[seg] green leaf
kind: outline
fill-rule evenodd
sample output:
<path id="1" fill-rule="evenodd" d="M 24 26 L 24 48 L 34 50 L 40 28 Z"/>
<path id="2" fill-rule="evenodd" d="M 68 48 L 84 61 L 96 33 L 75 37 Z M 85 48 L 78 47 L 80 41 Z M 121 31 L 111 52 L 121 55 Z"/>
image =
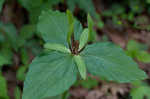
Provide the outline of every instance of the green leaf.
<path id="1" fill-rule="evenodd" d="M 6 39 L 15 50 L 17 50 L 18 46 L 17 39 L 18 35 L 17 37 L 17 31 L 14 25 L 9 23 L 10 24 L 5 24 L 0 22 L 0 33 L 6 34 L 4 35 Z"/>
<path id="2" fill-rule="evenodd" d="M 25 64 L 29 64 L 30 58 L 29 59 L 29 54 L 27 50 L 28 49 L 23 48 L 21 49 L 20 50 L 21 56 L 21 60 L 22 64 L 27 65 Z"/>
<path id="3" fill-rule="evenodd" d="M 7 87 L 7 83 L 5 79 L 0 72 L 0 99 L 9 99 Z"/>
<path id="4" fill-rule="evenodd" d="M 24 81 L 25 80 L 26 72 L 28 68 L 28 66 L 21 66 L 17 71 L 16 76 L 17 80 Z"/>
<path id="5" fill-rule="evenodd" d="M 74 55 L 74 60 L 78 68 L 79 72 L 81 76 L 85 81 L 86 78 L 86 66 L 83 59 L 82 58 L 82 57 L 78 55 Z"/>
<path id="6" fill-rule="evenodd" d="M 130 51 L 134 51 L 145 50 L 149 49 L 147 48 L 149 47 L 144 44 L 139 43 L 134 40 L 130 40 L 127 45 L 127 50 Z"/>
<path id="7" fill-rule="evenodd" d="M 10 43 L 6 41 L 5 42 L 1 44 L 0 55 L 0 56 L 4 57 L 2 58 L 6 60 L 4 61 L 9 61 L 5 64 L 11 64 L 12 62 L 13 53 L 11 48 L 10 47 Z"/>
<path id="8" fill-rule="evenodd" d="M 92 74 L 96 76 L 103 77 L 108 80 L 113 81 L 119 82 L 123 83 L 130 82 L 138 80 L 143 80 L 148 77 L 147 76 L 145 72 L 139 69 L 137 64 L 128 56 L 125 55 L 124 51 L 120 48 L 111 43 L 106 42 L 104 43 L 98 43 L 91 45 L 87 46 L 87 47 L 81 54 L 81 55 L 85 61 L 88 71 Z"/>
<path id="9" fill-rule="evenodd" d="M 75 86 L 79 86 L 80 85 L 85 88 L 90 89 L 95 87 L 98 86 L 98 81 L 95 79 L 89 76 L 86 80 L 81 80 L 76 83 Z"/>
<path id="10" fill-rule="evenodd" d="M 89 29 L 84 29 L 84 31 L 82 33 L 80 37 L 80 41 L 78 42 L 80 42 L 79 49 L 80 50 L 87 44 L 89 35 Z"/>
<path id="11" fill-rule="evenodd" d="M 24 85 L 23 94 L 23 98 L 21 99 L 42 99 L 59 95 L 60 94 L 69 89 L 72 84 L 76 81 L 77 70 L 75 65 L 74 62 L 72 55 L 63 53 L 55 52 L 50 52 L 52 53 L 47 53 L 47 55 L 40 55 L 40 56 L 35 58 L 31 64 L 28 72 L 26 78 Z"/>
<path id="12" fill-rule="evenodd" d="M 132 89 L 130 94 L 132 97 L 132 99 L 144 99 L 144 97 L 148 97 L 145 99 L 150 99 L 150 93 L 149 95 L 150 89 L 150 87 L 146 86 L 142 86 Z"/>
<path id="13" fill-rule="evenodd" d="M 20 4 L 28 10 L 32 10 L 31 9 L 39 7 L 42 3 L 42 0 L 18 0 Z M 34 3 L 33 4 L 33 2 L 34 2 Z"/>
<path id="14" fill-rule="evenodd" d="M 127 45 L 127 50 L 131 51 L 134 50 L 139 50 L 139 46 L 137 42 L 133 40 L 130 40 Z"/>
<path id="15" fill-rule="evenodd" d="M 0 66 L 5 65 L 11 64 L 12 62 L 12 58 L 13 54 L 10 48 L 8 47 L 1 46 L 3 47 L 0 51 Z M 5 42 L 5 44 L 6 44 L 6 43 Z"/>
<path id="16" fill-rule="evenodd" d="M 70 10 L 71 8 L 71 11 L 74 11 L 76 5 L 80 6 L 78 7 L 80 8 L 86 12 L 86 13 L 90 13 L 94 18 L 96 15 L 96 11 L 93 3 L 92 0 L 67 0 L 67 3 Z"/>
<path id="17" fill-rule="evenodd" d="M 134 40 L 130 40 L 127 45 L 127 52 L 126 50 L 127 54 L 127 55 L 131 56 L 133 58 L 137 58 L 139 61 L 147 63 L 150 62 L 150 58 L 149 54 L 145 51 L 143 51 L 148 49 L 148 46 L 144 44 L 139 43 Z"/>
<path id="18" fill-rule="evenodd" d="M 33 37 L 34 33 L 36 30 L 36 26 L 31 24 L 27 24 L 29 25 L 25 25 L 21 28 L 20 33 L 20 37 L 24 39 L 29 39 Z"/>
<path id="19" fill-rule="evenodd" d="M 62 98 L 60 99 L 69 99 L 70 94 L 69 91 L 67 91 L 62 94 Z"/>
<path id="20" fill-rule="evenodd" d="M 30 14 L 29 18 L 30 16 L 30 23 L 35 24 L 37 24 L 39 17 L 40 16 L 42 11 L 46 11 L 50 9 L 52 9 L 53 2 L 52 4 L 51 1 L 57 1 L 59 0 L 50 0 L 46 1 L 45 3 L 43 3 L 38 7 L 37 7 L 30 9 L 29 14 L 30 12 L 29 16 Z M 57 3 L 58 3 L 59 2 L 57 2 Z"/>
<path id="21" fill-rule="evenodd" d="M 102 29 L 104 26 L 104 24 L 102 20 L 99 20 L 98 24 L 97 24 L 100 29 Z"/>
<path id="22" fill-rule="evenodd" d="M 59 44 L 50 43 L 46 43 L 44 46 L 44 48 L 51 50 L 58 51 L 65 53 L 71 53 L 70 50 L 63 45 Z"/>
<path id="23" fill-rule="evenodd" d="M 62 0 L 18 0 L 21 5 L 29 11 L 29 15 L 30 23 L 35 24 L 37 24 L 38 19 L 40 14 L 41 14 L 42 11 L 52 9 L 53 5 L 59 4 L 58 3 Z"/>
<path id="24" fill-rule="evenodd" d="M 67 45 L 67 36 L 66 38 L 69 29 L 68 22 L 68 20 L 66 14 L 58 12 L 59 11 L 54 12 L 49 10 L 47 11 L 42 12 L 41 17 L 40 15 L 38 24 L 37 28 L 38 30 L 42 35 L 42 36 L 45 41 L 46 42 L 55 43 L 59 43 L 65 45 Z"/>
<path id="25" fill-rule="evenodd" d="M 6 58 L 2 55 L 0 53 L 0 67 L 6 64 L 10 64 L 9 60 L 6 59 L 8 58 Z"/>
<path id="26" fill-rule="evenodd" d="M 21 89 L 17 86 L 15 89 L 14 95 L 15 97 L 15 99 L 21 99 Z"/>
<path id="27" fill-rule="evenodd" d="M 96 34 L 93 30 L 94 23 L 90 15 L 88 13 L 87 21 L 88 19 L 88 23 L 89 35 L 89 41 L 95 41 L 96 39 Z"/>
<path id="28" fill-rule="evenodd" d="M 83 28 L 81 23 L 79 21 L 75 20 L 74 25 L 74 34 L 75 40 L 79 40 L 80 38 L 81 33 L 83 32 Z"/>
<path id="29" fill-rule="evenodd" d="M 67 14 L 69 25 L 72 25 L 74 21 L 74 18 L 72 14 L 69 10 L 67 10 Z"/>
<path id="30" fill-rule="evenodd" d="M 0 0 L 0 13 L 1 11 L 5 0 Z"/>
<path id="31" fill-rule="evenodd" d="M 19 47 L 25 46 L 23 45 L 27 42 L 29 42 L 27 40 L 31 39 L 36 31 L 36 26 L 35 25 L 27 24 L 29 25 L 24 25 L 21 29 L 19 35 L 19 41 L 18 39 L 19 45 L 18 43 Z"/>
<path id="32" fill-rule="evenodd" d="M 30 11 L 35 8 L 38 8 L 43 5 L 47 3 L 50 5 L 48 6 L 51 6 L 60 2 L 60 0 L 18 0 L 19 3 L 29 11 Z M 34 3 L 33 4 L 33 2 L 34 2 Z"/>
<path id="33" fill-rule="evenodd" d="M 71 38 L 72 34 L 74 31 L 74 19 L 72 13 L 68 10 L 67 9 L 67 14 L 69 25 L 69 30 L 67 36 L 67 40 L 70 46 L 71 46 Z"/>
<path id="34" fill-rule="evenodd" d="M 150 54 L 148 52 L 144 51 L 140 51 L 137 56 L 137 59 L 142 62 L 146 63 L 150 63 Z"/>
<path id="35" fill-rule="evenodd" d="M 5 40 L 4 36 L 3 36 L 1 32 L 0 37 L 0 43 L 4 42 Z"/>
<path id="36" fill-rule="evenodd" d="M 76 4 L 76 0 L 67 0 L 67 4 L 69 9 L 73 12 L 75 10 Z"/>
<path id="37" fill-rule="evenodd" d="M 49 97 L 43 99 L 62 99 L 62 95 L 57 95 L 59 96 Z"/>

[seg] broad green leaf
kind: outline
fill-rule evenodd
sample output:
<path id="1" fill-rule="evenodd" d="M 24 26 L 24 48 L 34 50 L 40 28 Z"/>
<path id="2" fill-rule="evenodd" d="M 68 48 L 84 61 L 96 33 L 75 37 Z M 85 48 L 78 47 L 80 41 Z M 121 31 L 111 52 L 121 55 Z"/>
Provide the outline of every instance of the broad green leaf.
<path id="1" fill-rule="evenodd" d="M 97 43 L 87 46 L 85 50 L 81 53 L 81 55 L 85 61 L 88 71 L 89 72 L 92 74 L 96 76 L 103 77 L 107 80 L 119 82 L 124 83 L 130 82 L 138 80 L 143 80 L 147 78 L 147 76 L 145 72 L 139 69 L 137 64 L 128 56 L 126 56 L 123 50 L 117 46 L 111 43 L 106 42 L 104 43 Z"/>
<path id="2" fill-rule="evenodd" d="M 137 56 L 137 59 L 142 62 L 146 63 L 150 63 L 150 54 L 148 52 L 144 51 L 140 51 Z"/>
<path id="3" fill-rule="evenodd" d="M 79 50 L 80 50 L 87 44 L 89 35 L 89 29 L 84 29 L 84 30 L 81 35 L 80 38 L 79 43 L 80 41 Z"/>
<path id="4" fill-rule="evenodd" d="M 150 87 L 146 86 L 142 86 L 132 89 L 130 94 L 132 97 L 132 99 L 144 99 L 145 96 L 147 98 L 145 99 L 150 99 L 150 93 L 149 95 L 150 89 Z"/>
<path id="5" fill-rule="evenodd" d="M 88 22 L 89 35 L 89 41 L 95 41 L 96 39 L 96 34 L 93 30 L 94 23 L 90 15 L 88 14 L 87 18 Z"/>
<path id="6" fill-rule="evenodd" d="M 1 12 L 3 5 L 3 4 L 5 0 L 0 0 L 0 12 Z"/>
<path id="7" fill-rule="evenodd" d="M 14 95 L 15 97 L 15 99 L 21 99 L 21 89 L 17 86 L 15 89 Z"/>
<path id="8" fill-rule="evenodd" d="M 85 81 L 86 78 L 86 66 L 84 62 L 84 61 L 81 56 L 77 55 L 74 55 L 74 60 L 78 68 L 78 70 L 81 76 Z"/>
<path id="9" fill-rule="evenodd" d="M 47 53 L 47 55 L 41 55 L 35 58 L 31 64 L 29 68 L 24 85 L 23 94 L 23 98 L 21 99 L 42 99 L 59 95 L 61 94 L 70 88 L 70 87 L 76 80 L 77 71 L 72 55 L 63 53 L 55 52 L 50 52 L 52 53 Z"/>
<path id="10" fill-rule="evenodd" d="M 70 53 L 70 50 L 63 45 L 59 44 L 50 43 L 46 43 L 44 46 L 44 48 L 51 50 L 58 51 L 65 53 Z"/>
<path id="11" fill-rule="evenodd" d="M 7 83 L 5 79 L 2 75 L 0 71 L 0 99 L 9 99 L 7 87 Z"/>
<path id="12" fill-rule="evenodd" d="M 38 27 L 37 25 L 37 30 L 41 33 L 43 38 L 45 41 L 46 42 L 55 43 L 59 43 L 65 45 L 67 45 L 67 35 L 69 28 L 68 24 L 68 20 L 66 14 L 56 11 L 55 12 L 53 11 L 47 10 L 49 11 L 46 11 L 42 12 L 41 16 L 39 18 Z"/>
<path id="13" fill-rule="evenodd" d="M 69 25 L 69 30 L 67 36 L 67 41 L 69 44 L 70 46 L 71 44 L 71 38 L 72 34 L 74 31 L 74 18 L 72 14 L 69 10 L 67 10 L 67 14 Z"/>

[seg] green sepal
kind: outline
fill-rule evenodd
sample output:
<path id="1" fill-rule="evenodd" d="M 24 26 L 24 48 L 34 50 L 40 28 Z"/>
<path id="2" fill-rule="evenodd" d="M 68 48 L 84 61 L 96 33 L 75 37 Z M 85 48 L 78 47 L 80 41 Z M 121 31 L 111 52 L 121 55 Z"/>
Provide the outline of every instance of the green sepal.
<path id="1" fill-rule="evenodd" d="M 69 26 L 69 30 L 67 36 L 67 41 L 69 44 L 70 46 L 71 44 L 71 37 L 74 31 L 74 18 L 72 14 L 68 9 L 67 11 L 67 15 Z"/>
<path id="2" fill-rule="evenodd" d="M 88 28 L 84 29 L 80 37 L 79 43 L 80 41 L 79 50 L 80 50 L 87 44 L 89 35 L 89 29 Z"/>
<path id="3" fill-rule="evenodd" d="M 57 51 L 65 53 L 70 53 L 70 50 L 63 45 L 59 44 L 51 43 L 46 43 L 44 46 L 44 48 L 51 50 Z"/>
<path id="4" fill-rule="evenodd" d="M 96 39 L 96 34 L 93 30 L 94 23 L 89 13 L 87 17 L 88 23 L 89 35 L 89 41 L 95 41 Z"/>
<path id="5" fill-rule="evenodd" d="M 80 55 L 74 55 L 73 57 L 76 64 L 78 68 L 79 72 L 81 76 L 85 81 L 86 78 L 86 66 L 84 62 L 84 61 Z"/>

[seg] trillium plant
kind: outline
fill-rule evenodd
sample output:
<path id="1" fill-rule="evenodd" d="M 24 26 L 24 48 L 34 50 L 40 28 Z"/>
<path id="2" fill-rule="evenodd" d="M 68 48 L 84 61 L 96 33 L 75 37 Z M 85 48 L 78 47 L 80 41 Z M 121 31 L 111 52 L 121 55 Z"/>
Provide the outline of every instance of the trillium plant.
<path id="1" fill-rule="evenodd" d="M 93 22 L 89 14 L 87 18 L 88 22 L 88 28 L 83 29 L 81 23 L 75 19 L 70 11 L 64 13 L 56 11 L 52 11 L 48 10 L 49 11 L 43 11 L 40 17 L 39 16 L 39 21 L 37 25 L 37 30 L 41 35 L 45 42 L 44 49 L 45 47 L 46 51 L 35 58 L 30 65 L 26 78 L 24 85 L 23 94 L 22 99 L 62 99 L 63 95 L 60 95 L 67 91 L 77 80 L 78 76 L 85 80 L 88 74 L 101 78 L 108 81 L 114 81 L 120 83 L 127 83 L 132 82 L 138 80 L 144 80 L 147 76 L 144 71 L 140 70 L 135 62 L 128 56 L 124 52 L 120 47 L 109 42 L 97 42 L 92 44 L 88 44 L 88 42 L 91 42 L 94 37 L 92 32 Z"/>

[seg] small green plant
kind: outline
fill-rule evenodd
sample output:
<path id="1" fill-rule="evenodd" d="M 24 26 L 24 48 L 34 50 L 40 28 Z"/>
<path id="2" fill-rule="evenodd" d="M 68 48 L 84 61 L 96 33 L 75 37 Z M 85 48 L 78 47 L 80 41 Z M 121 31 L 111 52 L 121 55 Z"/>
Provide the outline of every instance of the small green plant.
<path id="1" fill-rule="evenodd" d="M 39 16 L 39 21 L 37 25 L 37 29 L 41 34 L 43 38 L 46 43 L 43 47 L 47 50 L 35 58 L 30 65 L 24 84 L 23 95 L 22 99 L 61 99 L 63 93 L 69 89 L 76 81 L 79 73 L 82 79 L 86 80 L 87 76 L 87 72 L 97 77 L 104 78 L 109 81 L 113 81 L 122 83 L 126 83 L 147 78 L 147 75 L 143 71 L 139 69 L 136 63 L 128 56 L 124 52 L 120 47 L 113 44 L 109 42 L 99 42 L 88 45 L 88 41 L 90 40 L 92 34 L 91 31 L 91 18 L 88 14 L 88 28 L 83 29 L 82 25 L 74 18 L 70 11 L 67 11 L 67 14 L 56 11 L 52 11 L 48 10 L 49 11 L 43 11 L 40 17 Z"/>
<path id="2" fill-rule="evenodd" d="M 150 88 L 147 84 L 140 81 L 136 81 L 138 82 L 131 83 L 133 84 L 133 88 L 131 90 L 130 94 L 132 98 L 133 99 L 150 99 L 150 93 L 149 95 L 150 89 Z"/>
<path id="3" fill-rule="evenodd" d="M 144 44 L 139 43 L 134 40 L 130 40 L 127 45 L 127 50 L 126 51 L 127 55 L 131 56 L 132 58 L 136 59 L 141 62 L 146 63 L 150 63 L 150 54 L 146 51 L 145 50 L 149 49 L 147 48 L 149 47 Z"/>
<path id="4" fill-rule="evenodd" d="M 134 28 L 142 30 L 148 30 L 149 32 L 149 27 L 150 27 L 148 22 L 150 21 L 143 21 L 143 19 L 146 20 L 149 18 L 143 17 L 143 12 L 148 13 L 150 12 L 149 8 L 148 4 L 149 6 L 149 0 L 123 0 L 122 2 L 108 1 L 111 5 L 108 6 L 110 7 L 102 12 L 102 16 L 106 18 L 106 17 L 112 19 L 112 23 L 116 26 L 118 27 L 120 26 L 125 27 L 132 26 Z M 142 24 L 138 24 L 139 22 L 140 19 Z M 126 24 L 123 24 L 124 23 Z"/>

